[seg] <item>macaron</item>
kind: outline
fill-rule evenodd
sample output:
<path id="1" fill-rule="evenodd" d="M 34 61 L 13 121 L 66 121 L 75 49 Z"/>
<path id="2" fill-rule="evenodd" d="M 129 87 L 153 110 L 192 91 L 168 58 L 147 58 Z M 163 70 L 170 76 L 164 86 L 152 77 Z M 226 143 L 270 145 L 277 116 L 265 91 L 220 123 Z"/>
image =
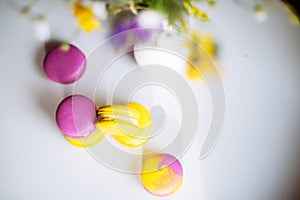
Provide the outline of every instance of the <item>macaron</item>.
<path id="1" fill-rule="evenodd" d="M 56 112 L 56 121 L 59 128 L 67 137 L 75 139 L 81 139 L 87 137 L 96 131 L 95 125 L 97 118 L 96 110 L 96 106 L 93 101 L 86 97 L 81 95 L 72 95 L 65 98 L 59 105 Z"/>
<path id="2" fill-rule="evenodd" d="M 178 190 L 181 186 L 183 181 L 183 171 L 182 166 L 179 160 L 173 156 L 169 154 L 157 154 L 147 158 L 143 163 L 141 175 L 142 182 L 144 187 L 147 191 L 153 195 L 158 196 L 167 196 L 172 194 Z"/>
<path id="3" fill-rule="evenodd" d="M 89 148 L 94 146 L 100 142 L 104 137 L 104 135 L 101 131 L 100 129 L 96 129 L 95 132 L 85 138 L 80 139 L 76 139 L 72 138 L 66 136 L 66 139 L 73 145 L 80 148 Z"/>
<path id="4" fill-rule="evenodd" d="M 51 50 L 47 54 L 44 59 L 43 65 L 45 73 L 52 81 L 63 84 L 69 84 L 73 83 L 79 79 L 84 73 L 86 68 L 86 58 L 83 52 L 75 46 L 71 44 L 66 43 L 62 43 Z"/>

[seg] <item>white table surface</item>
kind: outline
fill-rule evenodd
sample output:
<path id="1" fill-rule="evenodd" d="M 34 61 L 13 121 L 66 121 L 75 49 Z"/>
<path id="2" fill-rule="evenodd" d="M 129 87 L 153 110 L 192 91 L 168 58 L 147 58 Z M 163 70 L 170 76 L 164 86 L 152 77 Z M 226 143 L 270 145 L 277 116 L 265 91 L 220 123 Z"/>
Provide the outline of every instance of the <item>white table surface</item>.
<path id="1" fill-rule="evenodd" d="M 299 173 L 299 153 L 300 77 L 300 29 L 288 23 L 286 12 L 275 3 L 270 11 L 268 20 L 262 23 L 257 22 L 250 11 L 235 4 L 231 1 L 220 1 L 217 7 L 207 9 L 212 16 L 211 23 L 203 27 L 212 31 L 220 46 L 219 60 L 226 94 L 226 119 L 222 136 L 212 153 L 202 161 L 198 159 L 201 146 L 200 136 L 180 159 L 184 168 L 184 180 L 182 188 L 172 196 L 161 198 L 152 196 L 143 189 L 139 176 L 116 171 L 97 162 L 86 150 L 72 147 L 64 138 L 55 124 L 55 110 L 60 101 L 72 92 L 72 86 L 63 86 L 49 81 L 43 73 L 41 62 L 45 54 L 44 43 L 36 37 L 34 23 L 19 13 L 9 1 L 0 1 L 0 19 L 1 97 L 0 184 L 0 199 L 7 200 L 32 199 L 68 199 L 73 200 L 92 199 L 139 199 L 242 200 L 268 200 L 283 199 L 293 185 L 293 180 Z M 75 21 L 65 5 L 61 5 L 48 15 L 52 39 L 69 41 L 81 48 L 87 55 L 105 38 L 105 33 L 94 32 L 88 35 L 82 33 L 75 37 Z M 15 1 L 18 6 L 25 3 Z M 39 7 L 43 9 L 43 2 Z"/>

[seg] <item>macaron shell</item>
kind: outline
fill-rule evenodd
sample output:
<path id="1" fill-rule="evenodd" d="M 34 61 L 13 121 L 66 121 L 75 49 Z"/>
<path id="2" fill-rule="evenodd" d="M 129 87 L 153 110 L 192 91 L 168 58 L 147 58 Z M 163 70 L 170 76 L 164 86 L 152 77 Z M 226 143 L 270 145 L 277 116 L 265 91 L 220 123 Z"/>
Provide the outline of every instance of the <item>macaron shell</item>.
<path id="1" fill-rule="evenodd" d="M 182 167 L 178 159 L 171 155 L 167 154 L 157 154 L 146 159 L 143 163 L 142 171 L 141 176 L 143 185 L 148 192 L 156 196 L 166 196 L 172 194 L 178 190 L 181 186 L 183 181 L 183 172 Z"/>
<path id="2" fill-rule="evenodd" d="M 95 132 L 85 138 L 81 139 L 77 139 L 71 138 L 66 136 L 66 139 L 73 145 L 80 148 L 89 148 L 94 146 L 100 142 L 104 137 L 104 134 L 98 129 L 96 129 Z"/>
<path id="3" fill-rule="evenodd" d="M 76 46 L 69 44 L 61 44 L 53 49 L 45 56 L 44 63 L 44 70 L 46 74 L 52 81 L 64 84 L 69 84 L 74 82 L 80 78 L 84 74 L 86 67 L 86 60 L 85 56 Z"/>
<path id="4" fill-rule="evenodd" d="M 81 95 L 71 95 L 73 96 L 66 97 L 60 104 L 57 109 L 56 114 L 56 121 L 58 126 L 63 133 L 67 136 L 71 138 L 79 139 L 80 138 L 84 138 L 91 134 L 95 131 L 95 123 L 97 119 L 96 111 L 96 107 L 93 101 L 86 97 Z"/>

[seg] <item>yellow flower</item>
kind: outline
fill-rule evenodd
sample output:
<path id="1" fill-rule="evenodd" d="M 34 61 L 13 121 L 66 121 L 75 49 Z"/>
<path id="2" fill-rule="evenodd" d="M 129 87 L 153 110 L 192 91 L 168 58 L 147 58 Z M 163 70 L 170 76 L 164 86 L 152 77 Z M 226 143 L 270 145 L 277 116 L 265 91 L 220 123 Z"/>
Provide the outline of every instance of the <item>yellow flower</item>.
<path id="1" fill-rule="evenodd" d="M 193 5 L 189 2 L 183 2 L 183 5 L 184 7 L 187 11 L 189 15 L 196 17 L 204 21 L 204 22 L 208 22 L 210 19 L 209 20 L 209 16 L 208 14 L 197 7 Z"/>
<path id="2" fill-rule="evenodd" d="M 213 71 L 215 70 L 211 70 L 214 66 L 214 61 L 216 58 L 217 47 L 211 35 L 209 34 L 200 34 L 197 32 L 193 32 L 191 35 L 191 40 L 186 43 L 187 49 L 188 47 L 189 53 L 187 67 L 188 67 L 187 76 L 192 79 L 194 79 L 200 77 L 200 73 L 203 74 L 208 73 Z"/>
<path id="3" fill-rule="evenodd" d="M 94 14 L 91 8 L 85 6 L 79 2 L 74 2 L 73 7 L 74 17 L 78 19 L 77 26 L 81 27 L 84 31 L 89 33 L 90 32 L 93 30 L 99 30 L 100 28 L 100 23 L 96 16 Z"/>
<path id="4" fill-rule="evenodd" d="M 294 25 L 300 26 L 298 25 L 300 25 L 300 21 L 298 13 L 296 11 L 292 5 L 287 2 L 283 1 L 282 0 L 283 6 L 288 13 L 289 17 L 289 21 Z"/>
<path id="5" fill-rule="evenodd" d="M 261 22 L 265 21 L 268 17 L 267 13 L 264 7 L 260 5 L 255 5 L 253 8 L 254 14 L 256 19 Z"/>

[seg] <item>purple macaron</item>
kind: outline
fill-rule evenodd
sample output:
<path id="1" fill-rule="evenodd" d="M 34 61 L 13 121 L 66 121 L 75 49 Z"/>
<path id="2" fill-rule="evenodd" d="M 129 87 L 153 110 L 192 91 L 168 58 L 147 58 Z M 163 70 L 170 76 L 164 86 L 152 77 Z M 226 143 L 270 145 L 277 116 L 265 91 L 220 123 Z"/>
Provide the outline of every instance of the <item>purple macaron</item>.
<path id="1" fill-rule="evenodd" d="M 73 96 L 66 97 L 59 105 L 56 112 L 56 120 L 57 124 L 60 129 L 66 136 L 71 138 L 78 139 L 84 138 L 90 135 L 96 130 L 95 125 L 97 118 L 96 110 L 96 106 L 93 101 L 86 97 L 81 95 L 71 95 Z"/>
<path id="2" fill-rule="evenodd" d="M 46 74 L 52 81 L 64 84 L 69 84 L 74 82 L 78 80 L 83 74 L 86 68 L 86 58 L 83 52 L 81 52 L 78 48 L 70 44 L 64 43 L 55 47 L 55 48 L 48 52 L 44 59 L 44 70 Z"/>

